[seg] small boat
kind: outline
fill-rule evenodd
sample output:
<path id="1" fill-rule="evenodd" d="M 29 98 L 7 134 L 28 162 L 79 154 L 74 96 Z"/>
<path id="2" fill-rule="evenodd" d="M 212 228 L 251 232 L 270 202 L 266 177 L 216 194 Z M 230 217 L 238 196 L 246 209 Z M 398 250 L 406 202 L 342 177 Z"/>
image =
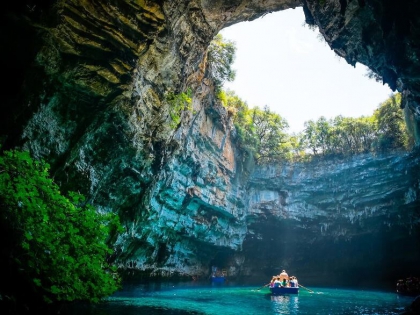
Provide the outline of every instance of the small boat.
<path id="1" fill-rule="evenodd" d="M 270 291 L 272 295 L 276 295 L 291 294 L 298 294 L 299 290 L 299 287 L 285 287 L 282 286 L 278 287 L 270 287 Z"/>
<path id="2" fill-rule="evenodd" d="M 298 294 L 299 290 L 299 285 L 296 277 L 294 276 L 289 277 L 285 270 L 281 270 L 283 271 L 277 276 L 273 276 L 269 284 L 270 291 L 272 295 L 294 294 Z"/>
<path id="3" fill-rule="evenodd" d="M 211 279 L 213 283 L 224 283 L 225 281 L 225 276 L 217 276 L 213 275 Z"/>
<path id="4" fill-rule="evenodd" d="M 224 283 L 227 277 L 227 271 L 224 269 L 220 271 L 217 267 L 213 266 L 212 269 L 211 279 L 212 283 Z"/>

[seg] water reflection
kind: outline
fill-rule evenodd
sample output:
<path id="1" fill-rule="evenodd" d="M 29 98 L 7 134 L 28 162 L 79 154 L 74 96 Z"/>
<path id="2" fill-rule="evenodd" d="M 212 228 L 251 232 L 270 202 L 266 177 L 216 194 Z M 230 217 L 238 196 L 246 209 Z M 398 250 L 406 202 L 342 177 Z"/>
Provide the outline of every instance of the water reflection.
<path id="1" fill-rule="evenodd" d="M 272 308 L 274 314 L 297 314 L 297 313 L 299 309 L 299 297 L 297 296 L 283 295 L 278 295 L 274 296 L 271 296 Z"/>
<path id="2" fill-rule="evenodd" d="M 272 296 L 269 292 L 256 290 L 256 286 L 250 287 L 225 284 L 221 286 L 214 286 L 209 283 L 205 284 L 193 283 L 167 283 L 151 284 L 137 284 L 127 285 L 121 290 L 105 301 L 97 305 L 93 305 L 86 309 L 81 308 L 70 310 L 69 315 L 166 315 L 236 315 L 240 314 L 265 315 L 324 315 L 329 314 L 352 315 L 398 315 L 410 304 L 412 299 L 391 293 L 372 291 L 350 290 L 331 288 L 313 288 L 316 294 L 312 294 L 304 291 L 297 294 Z"/>

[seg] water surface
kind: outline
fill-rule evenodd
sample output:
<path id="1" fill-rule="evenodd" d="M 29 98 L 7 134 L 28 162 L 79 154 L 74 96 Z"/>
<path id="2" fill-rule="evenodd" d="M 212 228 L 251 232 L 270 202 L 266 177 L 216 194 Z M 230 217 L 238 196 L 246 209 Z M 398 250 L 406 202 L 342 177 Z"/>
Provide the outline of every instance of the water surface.
<path id="1" fill-rule="evenodd" d="M 277 314 L 325 315 L 329 314 L 358 315 L 380 315 L 384 314 L 388 315 L 399 314 L 413 301 L 413 297 L 400 296 L 393 292 L 389 292 L 311 287 L 312 293 L 302 288 L 298 295 L 270 296 L 268 288 L 259 289 L 255 286 L 241 286 L 225 284 L 214 285 L 194 283 L 126 285 L 123 290 L 116 293 L 106 301 L 88 310 L 79 310 L 74 315 L 132 315 L 147 314 L 154 315 L 158 314 L 175 315 L 215 315 L 262 314 L 266 315 Z"/>

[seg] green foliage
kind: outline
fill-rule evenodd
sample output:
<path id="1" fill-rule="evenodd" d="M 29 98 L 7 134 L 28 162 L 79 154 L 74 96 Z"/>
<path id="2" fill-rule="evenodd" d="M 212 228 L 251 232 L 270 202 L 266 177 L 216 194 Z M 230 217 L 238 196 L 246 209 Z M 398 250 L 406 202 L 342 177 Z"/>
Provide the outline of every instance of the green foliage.
<path id="1" fill-rule="evenodd" d="M 223 90 L 219 90 L 216 95 L 218 100 L 220 100 L 220 101 L 224 107 L 228 107 L 228 97 L 227 93 Z"/>
<path id="2" fill-rule="evenodd" d="M 227 104 L 228 110 L 234 113 L 234 125 L 236 130 L 237 136 L 237 143 L 242 152 L 246 152 L 248 156 L 254 158 L 258 152 L 258 144 L 255 135 L 255 129 L 252 120 L 252 110 L 248 108 L 247 104 L 245 103 L 238 97 L 232 93 L 228 100 Z"/>
<path id="3" fill-rule="evenodd" d="M 230 115 L 234 117 L 234 122 L 236 123 L 240 121 L 245 120 L 245 116 L 250 113 L 249 110 L 248 105 L 236 95 L 233 91 L 229 90 L 227 91 L 221 91 L 219 94 L 219 99 L 221 99 L 222 103 L 227 109 L 230 114 Z"/>
<path id="4" fill-rule="evenodd" d="M 374 115 L 377 121 L 378 127 L 378 136 L 377 147 L 381 150 L 404 148 L 410 147 L 414 141 L 413 140 L 408 133 L 404 119 L 404 115 L 400 105 L 401 105 L 401 94 L 397 94 L 391 96 L 388 100 L 381 104 L 379 108 L 375 111 Z"/>
<path id="5" fill-rule="evenodd" d="M 217 34 L 210 44 L 207 55 L 207 63 L 208 70 L 217 90 L 220 90 L 223 85 L 224 81 L 233 81 L 235 77 L 235 71 L 231 68 L 235 57 L 236 48 L 234 42 L 230 41 L 225 41 L 221 34 Z"/>
<path id="6" fill-rule="evenodd" d="M 346 117 L 338 116 L 333 119 L 328 121 L 325 117 L 321 117 L 316 121 L 312 121 L 305 122 L 305 128 L 302 136 L 302 140 L 305 146 L 315 155 L 320 154 L 324 155 L 335 154 L 353 154 L 371 151 L 372 143 L 375 138 L 375 120 L 371 117 L 347 118 Z"/>
<path id="7" fill-rule="evenodd" d="M 191 101 L 192 103 L 192 92 L 190 88 L 184 93 L 176 94 L 170 91 L 166 96 L 166 100 L 170 107 L 169 110 L 169 114 L 171 118 L 171 122 L 170 125 L 172 129 L 176 129 L 179 124 L 181 120 L 181 113 L 186 110 L 192 110 Z"/>
<path id="8" fill-rule="evenodd" d="M 285 145 L 288 141 L 288 135 L 284 132 L 288 127 L 287 121 L 274 112 L 270 111 L 266 105 L 263 110 L 256 107 L 250 111 L 252 116 L 251 120 L 253 135 L 256 146 L 256 152 L 255 157 L 258 164 L 264 164 L 280 160 L 285 158 L 289 147 Z"/>
<path id="9" fill-rule="evenodd" d="M 407 131 L 403 117 L 403 113 L 400 108 L 401 96 L 398 94 L 391 96 L 388 100 L 381 104 L 372 116 L 355 118 L 338 116 L 333 119 L 328 121 L 324 116 L 315 121 L 312 120 L 305 122 L 305 128 L 301 137 L 303 144 L 306 149 L 310 150 L 313 155 L 329 155 L 333 154 L 344 155 L 356 154 L 365 152 L 386 151 L 401 149 L 407 149 L 412 146 L 413 140 Z"/>
<path id="10" fill-rule="evenodd" d="M 401 98 L 399 94 L 393 95 L 386 101 L 380 105 L 373 115 L 367 117 L 363 116 L 357 118 L 338 116 L 330 120 L 323 117 L 305 122 L 305 127 L 302 133 L 289 135 L 285 132 L 288 127 L 287 122 L 277 114 L 272 112 L 267 107 L 263 109 L 250 107 L 231 91 L 221 91 L 219 98 L 232 115 L 237 135 L 237 143 L 240 149 L 253 157 L 258 164 L 273 163 L 284 160 L 295 161 L 305 161 L 314 156 L 324 156 L 337 155 L 344 156 L 368 152 L 385 151 L 400 149 L 408 149 L 413 146 L 414 141 L 407 131 L 402 112 L 400 108 Z"/>
<path id="11" fill-rule="evenodd" d="M 236 95 L 232 91 L 229 91 L 221 93 L 222 102 L 227 108 L 229 113 L 232 115 L 237 135 L 237 143 L 241 149 L 253 157 L 258 164 L 263 164 L 271 162 L 275 162 L 286 158 L 290 152 L 291 145 L 289 142 L 289 137 L 285 131 L 288 127 L 287 121 L 277 114 L 269 110 L 267 106 L 262 109 L 257 107 L 251 108 Z"/>
<path id="12" fill-rule="evenodd" d="M 70 192 L 67 198 L 59 192 L 59 188 L 49 176 L 49 165 L 42 161 L 34 161 L 27 152 L 7 151 L 0 158 L 0 226 L 4 244 L 1 254 L 2 272 L 12 278 L 17 284 L 2 281 L 0 288 L 0 296 L 8 296 L 18 303 L 30 299 L 47 303 L 81 300 L 96 302 L 116 291 L 119 286 L 119 278 L 116 273 L 116 269 L 107 262 L 107 257 L 113 252 L 106 243 L 111 229 L 120 229 L 118 217 L 111 214 L 100 214 L 91 206 L 85 203 L 85 199 L 80 193 Z"/>

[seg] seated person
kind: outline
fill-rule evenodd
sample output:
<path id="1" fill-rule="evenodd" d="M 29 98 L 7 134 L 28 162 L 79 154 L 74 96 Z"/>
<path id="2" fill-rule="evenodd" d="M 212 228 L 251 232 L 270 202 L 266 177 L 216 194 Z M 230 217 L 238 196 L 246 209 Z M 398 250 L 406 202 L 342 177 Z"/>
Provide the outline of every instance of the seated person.
<path id="1" fill-rule="evenodd" d="M 283 280 L 281 282 L 281 286 L 283 287 L 287 287 L 288 286 L 288 282 L 284 277 Z"/>
<path id="2" fill-rule="evenodd" d="M 284 270 L 283 269 L 279 276 L 280 277 L 280 281 L 282 281 L 284 279 L 289 280 L 289 277 L 286 271 Z"/>
<path id="3" fill-rule="evenodd" d="M 271 280 L 269 285 L 271 289 L 272 288 L 274 287 L 274 283 L 276 279 L 276 278 L 274 275 Z"/>

